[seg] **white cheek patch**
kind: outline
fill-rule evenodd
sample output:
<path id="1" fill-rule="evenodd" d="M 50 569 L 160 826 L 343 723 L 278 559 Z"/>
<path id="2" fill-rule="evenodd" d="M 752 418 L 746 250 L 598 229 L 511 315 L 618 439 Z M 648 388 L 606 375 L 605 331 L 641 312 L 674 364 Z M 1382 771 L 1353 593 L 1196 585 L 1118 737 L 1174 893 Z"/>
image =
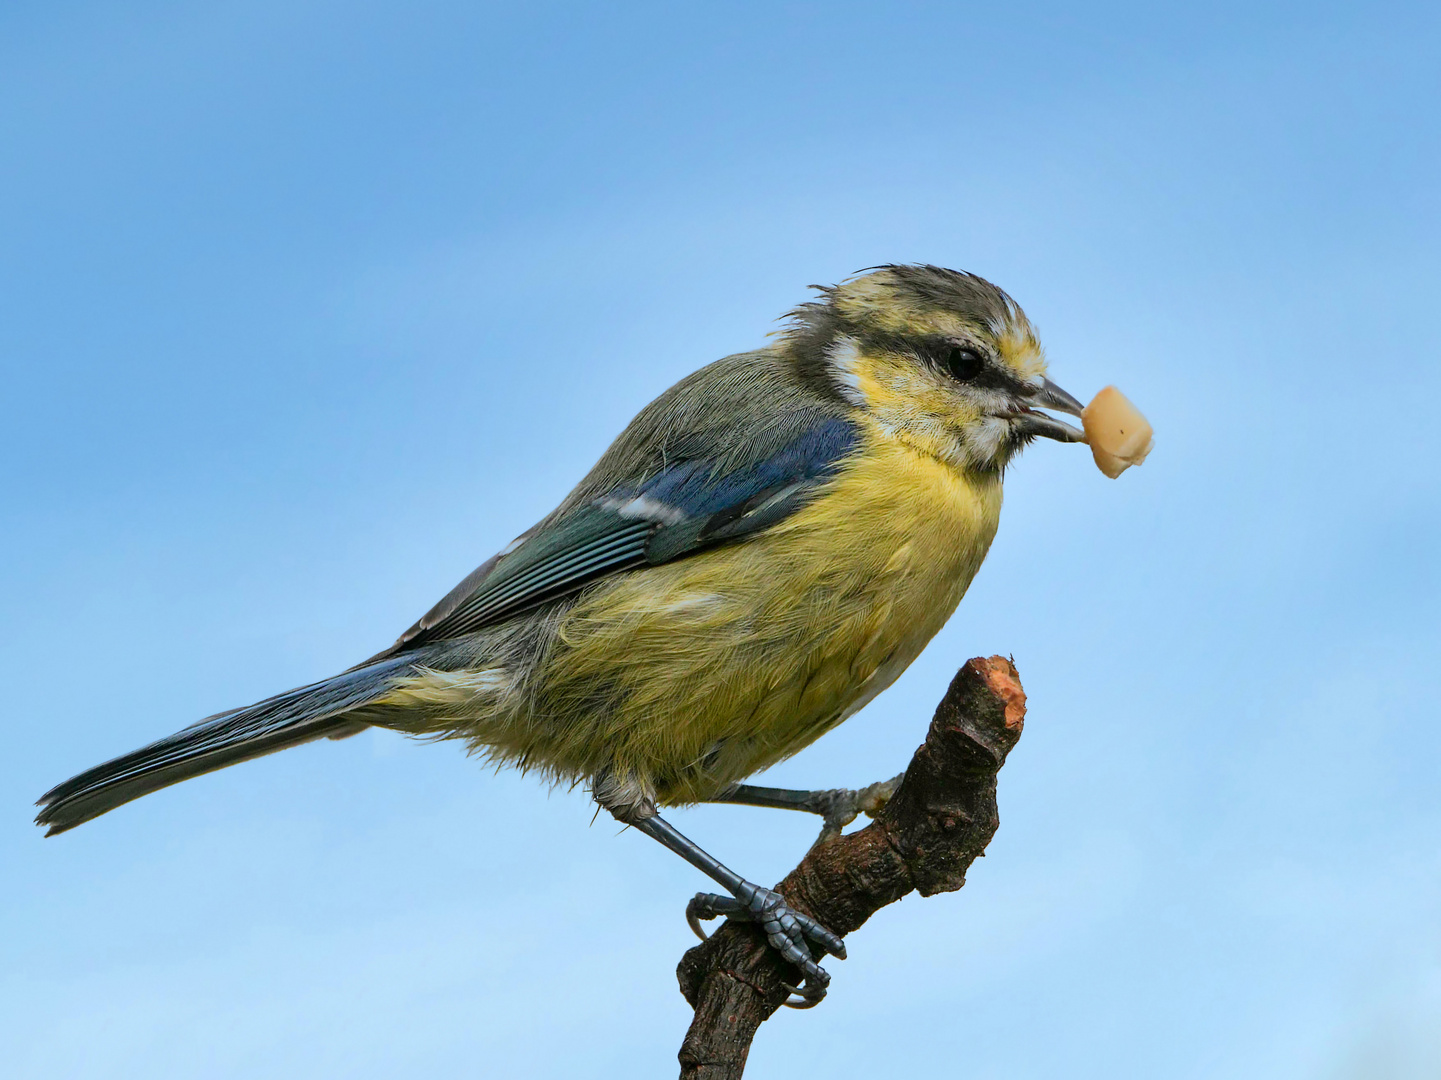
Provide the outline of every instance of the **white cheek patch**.
<path id="1" fill-rule="evenodd" d="M 971 395 L 979 407 L 979 411 L 984 415 L 989 416 L 1003 415 L 1014 410 L 1014 404 L 1010 395 L 1006 391 L 990 388 L 971 388 Z"/>
<path id="2" fill-rule="evenodd" d="M 842 395 L 852 404 L 859 407 L 865 405 L 865 399 L 860 387 L 858 370 L 859 348 L 855 339 L 844 336 L 837 339 L 830 347 L 827 353 L 827 360 L 831 368 L 833 378 Z"/>
<path id="3" fill-rule="evenodd" d="M 997 461 L 1009 440 L 1011 432 L 1011 422 L 1001 417 L 989 416 L 968 429 L 968 441 L 973 460 L 987 464 Z"/>

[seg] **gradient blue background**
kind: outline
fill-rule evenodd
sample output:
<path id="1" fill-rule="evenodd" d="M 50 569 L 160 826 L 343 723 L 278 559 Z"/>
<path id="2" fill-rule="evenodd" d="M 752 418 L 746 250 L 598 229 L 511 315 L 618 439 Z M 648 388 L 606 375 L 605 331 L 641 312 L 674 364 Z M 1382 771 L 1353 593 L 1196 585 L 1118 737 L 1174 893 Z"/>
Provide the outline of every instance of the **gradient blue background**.
<path id="1" fill-rule="evenodd" d="M 385 645 L 459 578 L 552 506 L 642 403 L 705 361 L 757 345 L 806 288 L 884 261 L 930 261 L 983 273 L 1013 293 L 1042 330 L 1057 381 L 1084 399 L 1114 381 L 1150 414 L 1159 442 L 1147 466 L 1108 482 L 1079 447 L 1035 445 L 1013 471 L 999 540 L 960 613 L 893 691 L 767 779 L 814 787 L 888 777 L 908 760 L 955 666 L 973 653 L 1014 653 L 1031 696 L 1027 733 L 1001 777 L 1002 828 L 963 892 L 888 908 L 854 937 L 825 1006 L 764 1025 L 747 1075 L 1400 1080 L 1441 1074 L 1441 741 L 1437 723 L 1441 229 L 1441 27 L 1432 5 L 858 4 L 91 3 L 54 0 L 0 11 L 0 514 L 5 753 L 0 756 L 0 1044 L 10 1077 L 669 1076 L 689 1012 L 674 986 L 696 872 L 567 793 L 384 733 L 306 747 L 173 788 L 49 842 L 29 824 L 33 798 L 70 774 L 211 713 L 332 672 Z M 678 824 L 756 880 L 778 879 L 813 837 L 812 821 L 738 807 L 679 813 Z"/>

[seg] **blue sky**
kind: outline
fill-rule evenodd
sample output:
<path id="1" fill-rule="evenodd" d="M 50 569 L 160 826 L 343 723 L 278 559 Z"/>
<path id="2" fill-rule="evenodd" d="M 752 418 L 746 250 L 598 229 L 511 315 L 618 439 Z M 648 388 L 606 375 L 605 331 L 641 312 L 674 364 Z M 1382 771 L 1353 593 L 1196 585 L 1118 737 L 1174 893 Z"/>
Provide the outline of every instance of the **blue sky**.
<path id="1" fill-rule="evenodd" d="M 837 1069 L 886 1076 L 1403 1080 L 1441 1073 L 1441 678 L 1438 673 L 1441 232 L 1441 21 L 1427 5 L 612 5 L 337 2 L 77 4 L 10 3 L 0 15 L 0 458 L 5 464 L 0 583 L 7 751 L 0 759 L 0 1033 L 13 1077 L 666 1076 L 688 1018 L 672 972 L 689 939 L 682 908 L 702 880 L 647 839 L 597 820 L 587 799 L 384 733 L 290 751 L 156 794 L 62 837 L 42 842 L 29 803 L 57 780 L 209 714 L 333 672 L 382 647 L 471 568 L 552 507 L 642 403 L 705 361 L 757 345 L 806 288 L 884 261 L 930 261 L 982 273 L 1013 293 L 1042 331 L 1056 380 L 1083 399 L 1115 382 L 1151 416 L 1159 444 L 1145 467 L 1107 482 L 1079 447 L 1034 446 L 1010 476 L 1000 537 L 961 611 L 895 688 L 766 782 L 859 786 L 905 765 L 954 667 L 972 654 L 1014 653 L 1032 700 L 1027 732 L 1000 779 L 1001 830 L 960 894 L 902 901 L 855 935 L 823 1007 L 764 1025 L 748 1077 Z M 811 821 L 740 807 L 678 813 L 677 824 L 755 880 L 777 880 L 813 838 Z"/>

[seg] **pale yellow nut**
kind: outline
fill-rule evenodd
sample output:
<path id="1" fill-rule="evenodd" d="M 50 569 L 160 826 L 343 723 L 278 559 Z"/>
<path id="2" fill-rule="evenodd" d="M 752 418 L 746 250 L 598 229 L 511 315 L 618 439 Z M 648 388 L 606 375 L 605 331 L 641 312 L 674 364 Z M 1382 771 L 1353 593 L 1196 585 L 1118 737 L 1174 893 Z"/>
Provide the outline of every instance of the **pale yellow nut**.
<path id="1" fill-rule="evenodd" d="M 1130 401 L 1113 386 L 1107 386 L 1098 393 L 1082 411 L 1082 419 L 1086 440 L 1091 447 L 1096 465 L 1108 477 L 1114 479 L 1131 466 L 1142 464 L 1152 447 L 1152 427 Z"/>

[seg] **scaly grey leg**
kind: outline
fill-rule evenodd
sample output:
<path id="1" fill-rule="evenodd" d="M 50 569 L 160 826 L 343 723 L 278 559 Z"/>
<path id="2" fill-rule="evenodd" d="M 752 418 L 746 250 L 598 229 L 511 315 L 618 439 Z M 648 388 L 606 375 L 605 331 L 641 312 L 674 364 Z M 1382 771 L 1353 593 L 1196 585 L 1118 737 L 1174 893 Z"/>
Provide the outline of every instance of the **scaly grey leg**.
<path id="1" fill-rule="evenodd" d="M 810 791 L 774 788 L 738 783 L 709 801 L 734 803 L 764 807 L 799 810 L 814 813 L 822 817 L 824 824 L 816 843 L 824 842 L 837 835 L 863 811 L 873 817 L 888 802 L 904 777 L 903 773 L 887 781 L 874 783 L 858 790 L 843 788 Z"/>
<path id="2" fill-rule="evenodd" d="M 831 977 L 814 960 L 808 942 L 815 942 L 823 951 L 844 959 L 847 951 L 840 938 L 814 920 L 790 908 L 781 893 L 748 882 L 692 842 L 657 814 L 652 813 L 647 816 L 628 814 L 618 818 L 661 843 L 731 892 L 732 897 L 698 893 L 687 907 L 687 920 L 700 937 L 705 938 L 697 919 L 721 916 L 756 922 L 764 932 L 770 945 L 786 960 L 802 970 L 804 977 L 801 987 L 786 987 L 799 998 L 788 1000 L 786 1004 L 801 1008 L 812 1007 L 824 998 Z"/>

